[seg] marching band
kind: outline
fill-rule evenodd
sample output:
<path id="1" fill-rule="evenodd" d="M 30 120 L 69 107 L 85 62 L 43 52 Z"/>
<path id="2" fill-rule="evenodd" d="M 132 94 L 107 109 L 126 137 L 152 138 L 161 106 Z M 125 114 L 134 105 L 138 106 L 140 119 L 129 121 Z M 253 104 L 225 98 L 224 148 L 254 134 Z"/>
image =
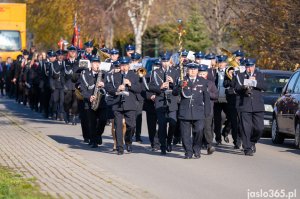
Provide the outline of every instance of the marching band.
<path id="1" fill-rule="evenodd" d="M 185 152 L 184 159 L 201 158 L 201 149 L 205 148 L 208 154 L 214 154 L 213 138 L 215 134 L 216 147 L 222 144 L 222 135 L 225 142 L 229 142 L 228 136 L 231 131 L 233 142 L 233 150 L 239 150 L 242 145 L 245 155 L 252 156 L 256 151 L 255 145 L 262 134 L 264 108 L 261 94 L 264 89 L 264 80 L 259 70 L 255 67 L 256 61 L 252 58 L 244 59 L 244 53 L 240 50 L 231 53 L 226 51 L 223 55 L 216 55 L 212 53 L 195 52 L 192 60 L 187 54 L 191 51 L 183 50 L 177 54 L 178 62 L 174 61 L 174 56 L 168 52 L 163 53 L 152 65 L 151 70 L 144 68 L 141 62 L 142 56 L 135 51 L 135 47 L 129 44 L 126 48 L 126 56 L 119 58 L 119 51 L 115 49 L 95 49 L 93 42 L 88 40 L 83 51 L 73 46 L 69 46 L 67 51 L 61 50 L 55 51 L 49 50 L 45 58 L 42 54 L 32 53 L 24 50 L 22 55 L 13 63 L 1 64 L 0 71 L 7 70 L 12 71 L 5 73 L 10 80 L 5 86 L 11 89 L 9 95 L 16 98 L 17 102 L 27 105 L 33 110 L 43 113 L 45 118 L 64 121 L 68 124 L 76 125 L 79 118 L 82 129 L 83 141 L 93 148 L 99 147 L 102 143 L 102 138 L 106 125 L 111 122 L 113 139 L 115 144 L 113 149 L 119 155 L 123 155 L 125 150 L 130 153 L 135 150 L 132 145 L 134 136 L 136 142 L 142 143 L 141 135 L 142 131 L 142 112 L 146 111 L 146 119 L 150 144 L 153 151 L 160 150 L 161 156 L 172 152 L 172 147 L 177 144 L 182 143 Z M 106 69 L 103 62 L 110 65 L 110 70 Z M 88 65 L 82 64 L 84 60 L 88 61 Z"/>

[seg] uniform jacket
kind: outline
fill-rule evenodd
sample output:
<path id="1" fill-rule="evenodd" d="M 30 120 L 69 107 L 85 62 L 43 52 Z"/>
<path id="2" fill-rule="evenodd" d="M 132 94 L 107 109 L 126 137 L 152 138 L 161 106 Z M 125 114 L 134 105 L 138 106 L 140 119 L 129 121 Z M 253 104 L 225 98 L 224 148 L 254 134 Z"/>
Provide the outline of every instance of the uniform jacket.
<path id="1" fill-rule="evenodd" d="M 67 90 L 75 90 L 75 84 L 73 80 L 74 73 L 77 72 L 74 70 L 76 70 L 79 64 L 80 63 L 76 60 L 72 61 L 68 59 L 65 61 L 64 70 L 64 89 Z"/>
<path id="2" fill-rule="evenodd" d="M 165 72 L 162 68 L 159 68 L 152 73 L 151 80 L 149 86 L 149 91 L 156 94 L 155 103 L 155 107 L 157 111 L 165 111 L 167 107 L 168 111 L 174 111 L 178 110 L 178 96 L 175 96 L 171 93 L 170 95 L 166 95 L 164 91 L 164 90 L 159 89 L 165 80 Z M 166 73 L 167 75 L 172 77 L 173 81 L 174 82 L 169 84 L 169 89 L 172 90 L 175 86 L 176 88 L 176 83 L 179 77 L 179 74 L 177 70 L 173 68 L 169 68 L 169 69 Z"/>
<path id="3" fill-rule="evenodd" d="M 54 61 L 56 62 L 50 63 L 49 74 L 50 74 L 49 79 L 50 83 L 50 87 L 52 90 L 57 89 L 63 89 L 64 87 L 64 75 L 63 77 L 64 71 L 64 61 L 62 61 L 60 65 L 58 61 Z"/>
<path id="4" fill-rule="evenodd" d="M 249 97 L 246 93 L 246 89 L 243 85 L 244 79 L 249 79 L 249 75 L 246 71 L 242 73 L 238 72 L 236 76 L 234 76 L 233 81 L 233 85 L 235 90 L 237 94 L 236 103 L 236 107 L 239 112 L 257 112 L 264 111 L 264 102 L 263 98 L 262 91 L 265 90 L 264 76 L 263 75 L 260 71 L 256 69 L 253 74 L 253 75 L 256 79 L 257 83 L 256 87 L 254 87 L 253 86 L 252 93 Z"/>
<path id="5" fill-rule="evenodd" d="M 186 76 L 183 81 L 187 81 L 187 86 L 182 89 L 178 86 L 174 88 L 173 93 L 175 95 L 179 95 L 181 96 L 179 112 L 178 118 L 180 119 L 187 120 L 198 120 L 203 119 L 207 116 L 209 116 L 211 111 L 210 98 L 208 91 L 208 84 L 207 80 L 206 80 L 201 77 L 197 77 L 193 82 Z"/>
<path id="6" fill-rule="evenodd" d="M 126 87 L 126 91 L 130 92 L 129 93 L 129 96 L 125 96 L 117 95 L 116 94 L 118 88 L 122 83 L 122 74 L 121 72 L 112 74 L 110 79 L 112 80 L 106 84 L 105 88 L 109 95 L 112 96 L 112 109 L 120 111 L 125 110 L 136 110 L 137 108 L 137 97 L 136 95 L 141 93 L 141 85 L 139 82 L 139 77 L 132 71 L 128 71 L 127 76 L 126 74 L 126 79 L 129 79 L 131 82 L 131 87 Z"/>

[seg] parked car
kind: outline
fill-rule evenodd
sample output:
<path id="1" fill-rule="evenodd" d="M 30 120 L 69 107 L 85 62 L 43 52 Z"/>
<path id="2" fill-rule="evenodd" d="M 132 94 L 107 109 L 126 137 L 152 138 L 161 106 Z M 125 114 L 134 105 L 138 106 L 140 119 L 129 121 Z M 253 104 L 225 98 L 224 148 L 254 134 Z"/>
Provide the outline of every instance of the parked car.
<path id="1" fill-rule="evenodd" d="M 273 143 L 278 144 L 282 144 L 285 138 L 289 137 L 294 138 L 296 147 L 300 149 L 300 90 L 300 70 L 297 70 L 290 78 L 287 84 L 284 88 L 282 92 L 281 96 L 276 102 L 274 108 L 272 126 L 272 139 Z"/>
<path id="2" fill-rule="evenodd" d="M 284 87 L 288 81 L 293 72 L 289 71 L 275 70 L 261 70 L 261 71 L 264 75 L 265 82 L 266 86 L 266 89 L 263 94 L 265 110 L 264 121 L 265 132 L 264 135 L 270 135 L 271 128 L 273 116 L 274 105 L 276 101 L 280 96 Z"/>

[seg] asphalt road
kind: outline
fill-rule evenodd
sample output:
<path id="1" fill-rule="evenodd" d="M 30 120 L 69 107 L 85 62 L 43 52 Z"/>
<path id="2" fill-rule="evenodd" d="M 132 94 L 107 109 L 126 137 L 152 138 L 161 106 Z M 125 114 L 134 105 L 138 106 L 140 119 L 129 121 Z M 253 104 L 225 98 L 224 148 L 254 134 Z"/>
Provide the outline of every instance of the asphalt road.
<path id="1" fill-rule="evenodd" d="M 143 118 L 143 144 L 134 143 L 133 148 L 133 153 L 119 156 L 112 152 L 112 140 L 110 126 L 107 126 L 103 138 L 103 145 L 94 150 L 82 142 L 81 130 L 80 125 L 75 126 L 67 125 L 62 122 L 43 119 L 39 113 L 35 113 L 11 100 L 6 100 L 0 99 L 0 103 L 5 105 L 8 110 L 25 121 L 24 126 L 28 125 L 37 129 L 81 156 L 85 161 L 98 166 L 113 173 L 118 176 L 139 186 L 160 198 L 170 198 L 174 199 L 189 198 L 210 198 L 214 199 L 227 198 L 235 199 L 251 198 L 250 192 L 256 192 L 265 191 L 270 194 L 274 194 L 278 191 L 282 194 L 292 191 L 297 194 L 290 198 L 300 198 L 300 150 L 293 148 L 293 140 L 286 140 L 284 145 L 273 145 L 269 138 L 263 138 L 257 146 L 257 153 L 252 157 L 244 156 L 241 150 L 234 150 L 232 144 L 222 144 L 213 155 L 206 155 L 206 151 L 202 149 L 202 155 L 200 159 L 183 160 L 183 156 L 184 152 L 181 146 L 175 147 L 173 152 L 164 157 L 160 155 L 159 151 L 155 152 L 151 152 L 147 135 L 145 116 Z M 277 198 L 271 195 L 267 198 Z"/>

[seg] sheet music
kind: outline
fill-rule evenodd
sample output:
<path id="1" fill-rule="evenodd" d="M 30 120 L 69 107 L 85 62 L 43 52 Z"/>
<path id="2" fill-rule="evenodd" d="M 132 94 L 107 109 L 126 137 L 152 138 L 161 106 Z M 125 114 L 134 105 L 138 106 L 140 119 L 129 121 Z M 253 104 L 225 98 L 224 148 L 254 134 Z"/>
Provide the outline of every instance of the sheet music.
<path id="1" fill-rule="evenodd" d="M 255 80 L 248 79 L 244 79 L 244 86 L 255 87 L 257 86 L 257 81 Z"/>

